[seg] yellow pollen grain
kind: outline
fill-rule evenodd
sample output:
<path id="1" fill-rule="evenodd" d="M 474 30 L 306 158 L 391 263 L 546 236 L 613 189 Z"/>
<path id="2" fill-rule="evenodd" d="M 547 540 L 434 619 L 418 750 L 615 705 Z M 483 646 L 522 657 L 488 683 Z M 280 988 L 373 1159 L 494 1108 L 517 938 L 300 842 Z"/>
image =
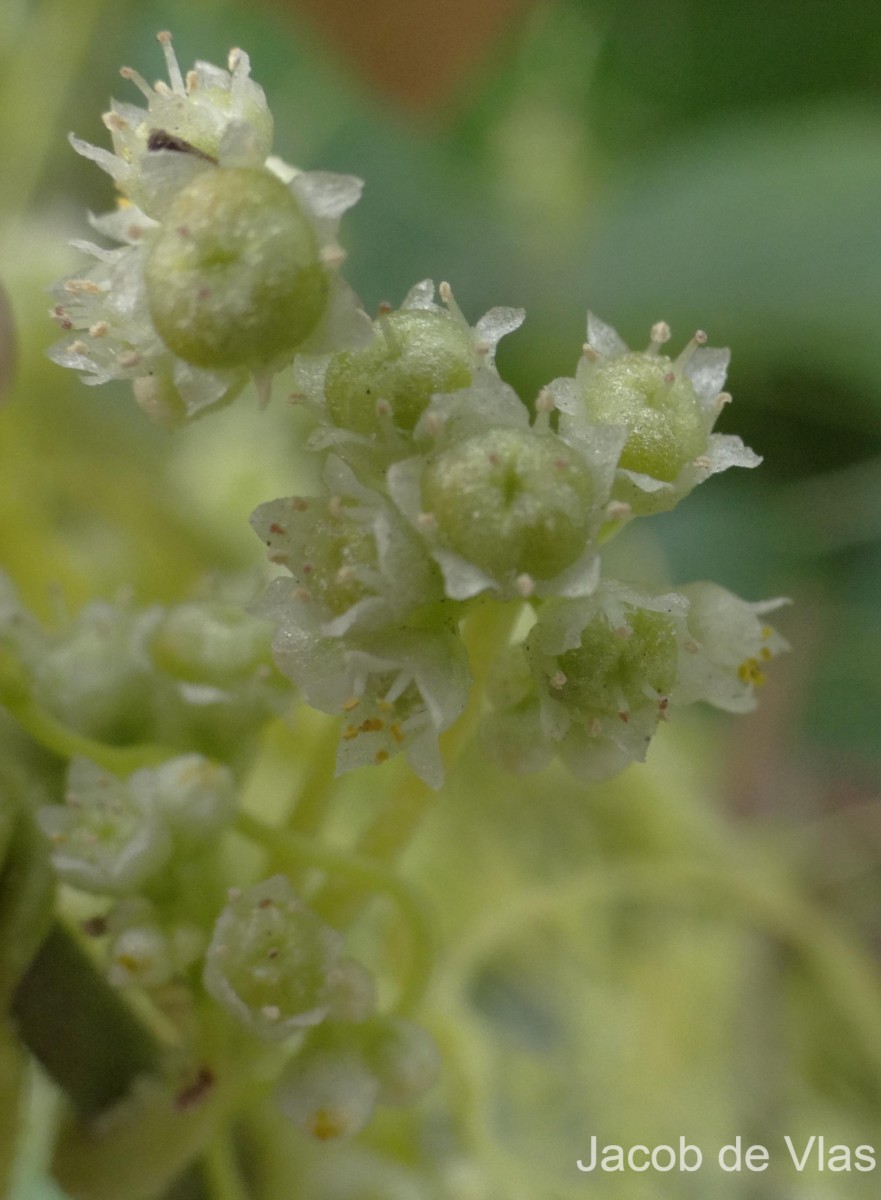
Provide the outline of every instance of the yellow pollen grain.
<path id="1" fill-rule="evenodd" d="M 754 658 L 749 658 L 739 665 L 737 674 L 741 682 L 757 686 L 761 686 L 765 681 L 765 677 L 760 667 L 758 660 Z"/>

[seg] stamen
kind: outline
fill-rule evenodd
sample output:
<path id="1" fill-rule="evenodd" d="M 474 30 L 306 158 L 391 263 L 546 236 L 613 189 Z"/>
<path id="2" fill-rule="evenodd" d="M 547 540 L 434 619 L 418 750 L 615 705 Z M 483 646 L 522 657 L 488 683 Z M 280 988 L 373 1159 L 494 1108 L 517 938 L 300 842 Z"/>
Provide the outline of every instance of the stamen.
<path id="1" fill-rule="evenodd" d="M 650 343 L 647 349 L 647 354 L 657 354 L 660 347 L 668 342 L 671 336 L 671 331 L 669 326 L 665 321 L 660 321 L 651 326 L 650 337 Z"/>
<path id="2" fill-rule="evenodd" d="M 515 582 L 517 590 L 523 598 L 528 598 L 534 594 L 535 588 L 535 582 L 531 575 L 524 573 L 517 577 Z"/>
<path id="3" fill-rule="evenodd" d="M 152 102 L 155 95 L 154 91 L 140 74 L 132 68 L 126 67 L 120 68 L 120 75 L 125 79 L 133 83 L 142 93 L 148 101 Z"/>
<path id="4" fill-rule="evenodd" d="M 438 289 L 440 299 L 447 307 L 452 315 L 459 318 L 463 323 L 467 325 L 465 317 L 454 298 L 452 289 L 448 282 L 441 282 Z"/>
<path id="5" fill-rule="evenodd" d="M 167 31 L 163 31 L 157 34 L 157 39 L 162 47 L 167 69 L 173 92 L 178 95 L 186 95 L 186 90 L 182 75 L 173 47 L 171 34 Z"/>
<path id="6" fill-rule="evenodd" d="M 699 346 L 705 345 L 708 339 L 706 332 L 698 329 L 676 359 L 674 364 L 678 372 L 681 372 L 691 359 Z"/>

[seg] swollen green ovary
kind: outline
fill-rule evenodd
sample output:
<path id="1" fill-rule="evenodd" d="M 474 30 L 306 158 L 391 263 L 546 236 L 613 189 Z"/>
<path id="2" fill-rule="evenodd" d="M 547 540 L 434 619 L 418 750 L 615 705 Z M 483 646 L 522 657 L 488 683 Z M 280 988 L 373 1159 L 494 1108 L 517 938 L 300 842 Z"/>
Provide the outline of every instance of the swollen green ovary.
<path id="1" fill-rule="evenodd" d="M 494 576 L 525 573 L 540 579 L 550 579 L 578 559 L 588 541 L 594 485 L 586 467 L 565 443 L 552 434 L 541 436 L 522 430 L 498 430 L 472 437 L 445 452 L 427 466 L 422 485 L 423 505 L 434 516 L 441 541 L 451 550 Z"/>
<path id="2" fill-rule="evenodd" d="M 674 481 L 684 465 L 705 451 L 706 434 L 699 400 L 687 376 L 674 372 L 672 363 L 666 357 L 632 354 L 600 363 L 589 375 L 584 386 L 583 399 L 588 416 L 596 422 L 625 425 L 629 433 L 618 466 L 667 482 Z"/>
<path id="3" fill-rule="evenodd" d="M 150 249 L 146 266 L 147 289 L 152 319 L 165 344 L 184 361 L 210 369 L 261 366 L 298 347 L 318 323 L 327 305 L 328 277 L 319 259 L 316 238 L 298 201 L 275 176 L 257 169 L 208 168 L 179 193 Z"/>

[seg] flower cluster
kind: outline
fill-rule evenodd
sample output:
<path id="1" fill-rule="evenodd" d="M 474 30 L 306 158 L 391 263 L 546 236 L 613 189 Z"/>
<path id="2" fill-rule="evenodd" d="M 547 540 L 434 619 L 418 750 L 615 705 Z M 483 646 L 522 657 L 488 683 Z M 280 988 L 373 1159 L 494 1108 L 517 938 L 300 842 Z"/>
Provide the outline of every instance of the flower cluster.
<path id="1" fill-rule="evenodd" d="M 290 497 L 260 506 L 252 521 L 273 562 L 284 569 L 256 610 L 275 624 L 274 651 L 279 668 L 299 684 L 311 705 L 343 716 L 338 769 L 382 761 L 403 748 L 413 768 L 435 787 L 444 777 L 437 739 L 465 707 L 471 682 L 459 632 L 471 613 L 488 599 L 523 607 L 520 642 L 503 650 L 490 672 L 491 711 L 482 723 L 486 744 L 502 763 L 515 770 L 537 769 L 557 753 L 581 778 L 603 778 L 642 758 L 660 720 L 695 699 L 741 711 L 752 706 L 763 663 L 786 645 L 759 617 L 781 602 L 753 606 L 708 583 L 662 596 L 643 595 L 602 575 L 600 545 L 633 518 L 672 507 L 708 476 L 733 465 L 755 466 L 761 460 L 736 437 L 712 432 L 716 417 L 729 398 L 722 390 L 729 353 L 708 348 L 700 332 L 674 361 L 659 352 L 670 331 L 656 324 L 646 352 L 630 352 L 612 329 L 589 316 L 587 342 L 574 378 L 554 380 L 528 407 L 499 376 L 492 361 L 498 337 L 519 325 L 520 312 L 494 309 L 471 330 L 444 284 L 439 306 L 428 281 L 411 290 L 400 310 L 381 312 L 368 346 L 321 356 L 299 356 L 294 367 L 303 400 L 317 421 L 309 449 L 324 457 L 324 495 Z"/>
<path id="2" fill-rule="evenodd" d="M 335 237 L 340 216 L 360 198 L 361 182 L 353 177 L 299 171 L 271 155 L 272 121 L 262 89 L 251 80 L 249 57 L 239 49 L 231 51 L 227 71 L 201 61 L 184 77 L 167 33 L 159 34 L 170 80 L 150 87 L 138 73 L 125 67 L 122 73 L 145 96 L 146 108 L 115 102 L 103 119 L 112 136 L 113 152 L 72 137 L 73 148 L 109 173 L 121 197 L 116 211 L 91 220 L 96 231 L 119 245 L 110 249 L 88 242 L 74 243 L 92 258 L 92 265 L 58 284 L 52 314 L 66 335 L 51 353 L 56 362 L 83 371 L 86 382 L 97 384 L 114 379 L 131 380 L 137 402 L 158 422 L 171 424 L 234 395 L 252 377 L 267 398 L 273 376 L 301 349 L 360 342 L 367 324 L 337 271 L 344 257 Z"/>
<path id="3" fill-rule="evenodd" d="M 169 421 L 231 396 L 251 374 L 265 398 L 273 374 L 293 361 L 295 396 L 315 421 L 307 448 L 322 461 L 323 491 L 267 501 L 251 522 L 280 573 L 255 611 L 274 625 L 274 659 L 314 707 L 341 717 L 338 770 L 380 763 L 402 750 L 417 773 L 437 788 L 445 773 L 437 739 L 464 711 L 472 683 L 461 632 L 471 613 L 488 599 L 528 609 L 519 624 L 524 641 L 504 651 L 491 673 L 493 710 L 484 723 L 488 745 L 513 769 L 539 765 L 556 751 L 578 775 L 601 778 L 642 757 L 660 719 L 697 698 L 726 707 L 747 708 L 762 672 L 746 668 L 785 645 L 775 633 L 756 635 L 760 610 L 705 584 L 681 595 L 641 596 L 602 575 L 600 545 L 631 519 L 671 508 L 707 477 L 734 465 L 753 467 L 761 460 L 734 435 L 714 433 L 729 356 L 698 332 L 675 359 L 662 352 L 671 332 L 663 321 L 653 326 L 646 351 L 630 351 L 613 329 L 589 314 L 586 341 L 573 378 L 555 379 L 528 405 L 500 377 L 493 362 L 499 339 L 523 321 L 523 311 L 497 307 L 471 327 L 445 284 L 419 283 L 396 311 L 385 305 L 371 323 L 338 277 L 337 219 L 358 197 L 360 183 L 347 177 L 300 173 L 270 156 L 272 124 L 262 91 L 250 79 L 247 55 L 233 50 L 227 72 L 201 62 L 184 78 L 166 33 L 160 35 L 170 81 L 151 88 L 134 71 L 123 72 L 146 97 L 147 109 L 115 104 L 106 118 L 114 153 L 74 140 L 74 147 L 110 173 L 124 198 L 118 211 L 95 225 L 125 245 L 114 250 L 89 247 L 97 265 L 61 286 L 55 316 L 74 336 L 54 352 L 58 361 L 85 370 L 92 382 L 131 377 L 139 402 L 155 417 Z M 203 618 L 176 618 L 182 644 Z"/>

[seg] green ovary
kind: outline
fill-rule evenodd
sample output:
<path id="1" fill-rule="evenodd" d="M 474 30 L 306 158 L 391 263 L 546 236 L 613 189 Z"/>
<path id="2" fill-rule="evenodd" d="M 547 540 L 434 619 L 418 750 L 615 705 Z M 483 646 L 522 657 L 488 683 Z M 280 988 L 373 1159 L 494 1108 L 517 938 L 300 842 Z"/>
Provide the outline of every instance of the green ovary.
<path id="1" fill-rule="evenodd" d="M 428 464 L 422 480 L 422 499 L 425 510 L 434 516 L 440 538 L 450 550 L 492 575 L 527 574 L 539 579 L 551 579 L 575 561 L 588 545 L 592 518 L 593 482 L 586 466 L 567 445 L 553 434 L 537 435 L 524 430 L 504 429 L 476 435 L 450 448 Z"/>
<path id="2" fill-rule="evenodd" d="M 329 280 L 320 260 L 315 235 L 298 201 L 278 178 L 259 169 L 207 168 L 176 197 L 150 249 L 145 269 L 150 311 L 157 330 L 169 349 L 189 363 L 209 369 L 227 369 L 242 366 L 257 368 L 298 347 L 318 323 L 326 308 Z"/>
<path id="3" fill-rule="evenodd" d="M 471 334 L 443 312 L 404 310 L 382 318 L 376 325 L 376 338 L 368 347 L 355 351 L 343 351 L 334 356 L 328 368 L 325 391 L 330 416 L 335 424 L 369 436 L 378 429 L 377 403 L 384 401 L 390 408 L 394 423 L 403 430 L 412 430 L 434 394 L 449 393 L 466 387 L 472 382 L 474 346 Z"/>
<path id="4" fill-rule="evenodd" d="M 699 400 L 689 379 L 664 356 L 632 353 L 622 357 L 599 362 L 588 374 L 583 385 L 582 397 L 588 417 L 597 423 L 625 425 L 628 433 L 618 466 L 666 482 L 674 481 L 684 466 L 706 450 L 705 424 Z"/>
<path id="5" fill-rule="evenodd" d="M 676 638 L 670 621 L 664 614 L 632 609 L 627 618 L 629 632 L 613 630 L 604 614 L 599 614 L 582 630 L 580 647 L 557 656 L 555 664 L 566 680 L 560 687 L 551 686 L 552 695 L 585 718 L 615 715 L 622 710 L 622 701 L 631 710 L 652 702 L 651 690 L 662 696 L 671 691 L 676 679 L 677 655 Z"/>
<path id="6" fill-rule="evenodd" d="M 309 531 L 302 544 L 303 564 L 296 573 L 311 593 L 335 615 L 340 615 L 371 593 L 362 579 L 364 572 L 375 574 L 378 570 L 377 547 L 372 531 L 351 521 L 346 521 L 329 516 L 318 521 Z"/>

